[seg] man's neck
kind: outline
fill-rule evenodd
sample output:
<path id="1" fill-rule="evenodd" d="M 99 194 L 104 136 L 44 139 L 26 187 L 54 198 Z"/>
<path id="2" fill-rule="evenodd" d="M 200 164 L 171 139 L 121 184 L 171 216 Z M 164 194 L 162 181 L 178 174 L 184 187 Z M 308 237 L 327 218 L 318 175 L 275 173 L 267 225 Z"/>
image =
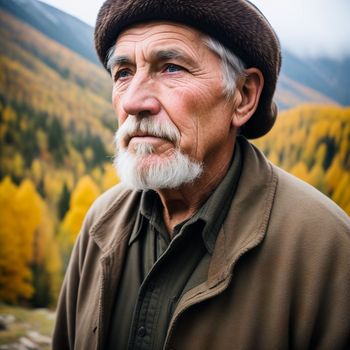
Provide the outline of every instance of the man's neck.
<path id="1" fill-rule="evenodd" d="M 215 171 L 210 169 L 211 170 L 205 169 L 202 175 L 192 183 L 185 184 L 176 189 L 161 189 L 156 191 L 160 197 L 163 207 L 163 219 L 170 236 L 172 237 L 172 233 L 175 226 L 193 216 L 200 208 L 223 179 L 229 168 L 232 157 L 223 162 L 218 162 L 221 167 L 215 166 Z"/>

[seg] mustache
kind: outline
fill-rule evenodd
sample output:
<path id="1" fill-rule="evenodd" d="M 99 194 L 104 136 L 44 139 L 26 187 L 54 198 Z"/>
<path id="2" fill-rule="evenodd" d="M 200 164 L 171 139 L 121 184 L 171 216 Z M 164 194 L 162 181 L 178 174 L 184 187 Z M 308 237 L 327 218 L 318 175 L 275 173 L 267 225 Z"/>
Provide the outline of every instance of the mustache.
<path id="1" fill-rule="evenodd" d="M 118 129 L 115 136 L 115 141 L 118 148 L 125 148 L 128 144 L 131 138 L 137 136 L 152 136 L 162 138 L 174 143 L 178 144 L 180 140 L 180 133 L 176 126 L 170 122 L 165 120 L 160 121 L 160 120 L 154 117 L 150 117 L 139 119 L 134 116 L 129 116 L 126 120 Z"/>

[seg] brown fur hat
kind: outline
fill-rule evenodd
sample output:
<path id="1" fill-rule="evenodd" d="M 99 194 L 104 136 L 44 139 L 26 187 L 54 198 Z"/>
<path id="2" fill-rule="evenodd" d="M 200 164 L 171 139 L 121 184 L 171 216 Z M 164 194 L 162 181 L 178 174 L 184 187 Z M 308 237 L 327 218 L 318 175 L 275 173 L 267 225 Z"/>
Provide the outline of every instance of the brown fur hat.
<path id="1" fill-rule="evenodd" d="M 272 27 L 263 15 L 253 4 L 246 0 L 106 0 L 99 11 L 95 29 L 95 44 L 98 55 L 102 63 L 106 68 L 106 57 L 109 49 L 114 45 L 119 34 L 128 27 L 141 22 L 164 20 L 181 23 L 195 28 L 211 36 L 221 42 L 245 63 L 246 68 L 255 67 L 261 70 L 265 81 L 264 86 L 257 110 L 249 121 L 241 128 L 241 133 L 248 138 L 256 138 L 264 135 L 271 129 L 275 121 L 278 109 L 273 101 L 273 96 L 281 64 L 281 51 L 279 41 Z"/>

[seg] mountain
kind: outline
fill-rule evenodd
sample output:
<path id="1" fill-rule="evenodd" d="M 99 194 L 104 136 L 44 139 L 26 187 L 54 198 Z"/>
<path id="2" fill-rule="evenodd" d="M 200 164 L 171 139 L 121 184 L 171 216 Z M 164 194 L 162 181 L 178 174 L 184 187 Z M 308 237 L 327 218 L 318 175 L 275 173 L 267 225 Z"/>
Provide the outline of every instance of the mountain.
<path id="1" fill-rule="evenodd" d="M 44 34 L 48 37 L 86 58 L 94 63 L 98 63 L 98 59 L 93 46 L 93 28 L 87 24 L 74 17 L 47 4 L 36 0 L 0 0 L 0 8 L 11 14 Z"/>
<path id="2" fill-rule="evenodd" d="M 297 82 L 313 89 L 325 95 L 343 105 L 350 105 L 350 90 L 346 87 L 350 87 L 350 57 L 346 57 L 337 59 L 336 60 L 328 58 L 304 58 L 302 59 L 292 54 L 289 50 L 283 49 L 283 55 L 282 74 Z"/>
<path id="3" fill-rule="evenodd" d="M 97 61 L 92 42 L 92 28 L 71 16 L 36 0 L 0 0 L 0 206 L 6 222 L 0 224 L 0 252 L 3 270 L 0 291 L 6 289 L 12 293 L 6 300 L 13 302 L 18 298 L 33 306 L 46 307 L 55 303 L 64 267 L 84 216 L 94 198 L 101 192 L 109 188 L 118 181 L 112 163 L 114 133 L 117 127 L 117 119 L 111 105 L 111 79 Z M 349 172 L 350 168 L 350 109 L 327 105 L 322 107 L 313 105 L 299 107 L 281 113 L 272 132 L 259 140 L 261 149 L 277 163 L 309 182 L 331 197 L 350 214 Z M 320 60 L 311 65 L 284 50 L 284 67 L 278 85 L 276 96 L 279 106 L 286 109 L 304 102 L 333 103 L 337 101 L 347 101 L 347 95 L 341 95 L 341 84 L 346 84 L 347 78 L 341 74 L 349 67 L 346 61 L 343 66 L 334 61 Z M 13 270 L 13 261 L 25 268 Z M 328 90 L 333 86 L 332 95 Z"/>
<path id="4" fill-rule="evenodd" d="M 109 75 L 100 67 L 62 45 L 52 40 L 26 23 L 0 9 L 0 110 L 1 122 L 0 145 L 1 152 L 0 177 L 11 175 L 17 182 L 29 175 L 36 160 L 40 162 L 41 174 L 45 169 L 45 174 L 40 177 L 38 185 L 43 193 L 50 191 L 44 183 L 44 177 L 49 181 L 56 180 L 62 184 L 69 183 L 71 187 L 77 179 L 87 171 L 96 167 L 102 169 L 109 160 L 112 150 L 113 134 L 118 124 L 110 102 L 111 86 Z"/>
<path id="5" fill-rule="evenodd" d="M 328 84 L 322 85 L 319 81 L 309 82 L 304 83 L 312 86 L 322 92 L 325 93 L 332 98 L 338 101 L 344 105 L 350 105 L 350 57 L 344 57 L 337 60 L 332 60 L 328 58 L 321 58 L 312 60 L 312 64 L 315 70 L 319 71 L 323 75 Z"/>
<path id="6" fill-rule="evenodd" d="M 283 47 L 283 58 L 282 69 L 276 95 L 276 99 L 280 109 L 286 109 L 304 103 L 336 103 L 350 106 L 350 91 L 343 88 L 350 84 L 350 60 L 339 61 L 327 59 L 319 59 L 309 60 L 299 58 Z M 35 28 L 46 36 L 84 57 L 93 63 L 97 63 L 98 61 L 93 45 L 93 28 L 76 18 L 37 0 L 0 0 L 0 8 L 8 12 Z"/>

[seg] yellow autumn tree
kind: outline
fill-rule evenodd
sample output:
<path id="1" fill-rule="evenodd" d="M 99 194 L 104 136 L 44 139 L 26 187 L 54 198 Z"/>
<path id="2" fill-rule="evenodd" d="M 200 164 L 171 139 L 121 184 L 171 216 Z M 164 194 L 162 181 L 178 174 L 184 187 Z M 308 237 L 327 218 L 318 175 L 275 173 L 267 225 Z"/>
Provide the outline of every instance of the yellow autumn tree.
<path id="1" fill-rule="evenodd" d="M 113 165 L 109 163 L 105 165 L 104 170 L 104 174 L 102 178 L 101 185 L 103 191 L 104 191 L 112 187 L 118 183 L 119 183 L 120 180 L 116 172 L 116 170 L 113 166 Z"/>
<path id="2" fill-rule="evenodd" d="M 31 264 L 33 256 L 33 241 L 35 232 L 39 225 L 41 217 L 43 203 L 34 186 L 30 180 L 24 180 L 19 187 L 16 187 L 9 178 L 5 178 L 0 185 L 0 205 L 1 209 L 0 214 L 0 300 L 15 303 L 19 300 L 24 299 L 29 299 L 32 295 L 34 290 L 31 283 L 32 279 Z"/>
<path id="3" fill-rule="evenodd" d="M 43 172 L 42 165 L 39 159 L 35 159 L 32 163 L 31 166 L 31 176 L 35 184 L 38 185 L 42 177 Z"/>
<path id="4" fill-rule="evenodd" d="M 54 173 L 46 173 L 44 177 L 44 189 L 45 197 L 52 203 L 57 203 L 63 186 L 62 179 Z"/>
<path id="5" fill-rule="evenodd" d="M 335 202 L 339 203 L 339 205 L 345 208 L 347 208 L 350 203 L 350 174 L 348 173 L 346 174 L 345 174 L 339 179 L 339 183 L 336 189 L 333 193 L 332 198 Z"/>
<path id="6" fill-rule="evenodd" d="M 20 245 L 20 238 L 18 234 L 16 234 L 16 218 L 15 199 L 17 191 L 17 187 L 13 184 L 9 178 L 5 178 L 0 185 L 0 263 L 0 301 L 16 302 L 18 296 L 30 298 L 32 291 L 31 286 L 27 283 L 28 275 L 28 270 L 22 260 L 19 252 L 16 248 Z"/>
<path id="7" fill-rule="evenodd" d="M 57 299 L 61 282 L 62 263 L 57 240 L 54 234 L 54 220 L 46 205 L 44 206 L 41 221 L 35 233 L 33 245 L 33 257 L 31 267 L 32 265 L 33 277 L 33 287 L 36 289 L 31 301 L 33 306 L 42 307 L 55 304 Z"/>
<path id="8" fill-rule="evenodd" d="M 307 167 L 303 162 L 298 162 L 290 171 L 291 173 L 296 176 L 305 181 L 307 181 L 309 177 L 309 175 Z"/>
<path id="9" fill-rule="evenodd" d="M 71 245 L 73 244 L 81 227 L 84 218 L 90 206 L 100 193 L 99 188 L 89 175 L 86 175 L 80 179 L 72 193 L 70 203 L 70 207 L 63 220 L 62 226 L 62 230 L 63 240 L 67 243 Z"/>
<path id="10" fill-rule="evenodd" d="M 17 152 L 16 152 L 13 158 L 12 165 L 12 174 L 17 177 L 22 177 L 24 172 L 24 160 L 21 154 Z"/>
<path id="11" fill-rule="evenodd" d="M 276 125 L 266 136 L 254 142 L 274 163 L 311 184 L 331 198 L 350 215 L 350 108 L 327 105 L 323 106 L 315 105 L 304 105 L 281 113 L 277 119 Z"/>

